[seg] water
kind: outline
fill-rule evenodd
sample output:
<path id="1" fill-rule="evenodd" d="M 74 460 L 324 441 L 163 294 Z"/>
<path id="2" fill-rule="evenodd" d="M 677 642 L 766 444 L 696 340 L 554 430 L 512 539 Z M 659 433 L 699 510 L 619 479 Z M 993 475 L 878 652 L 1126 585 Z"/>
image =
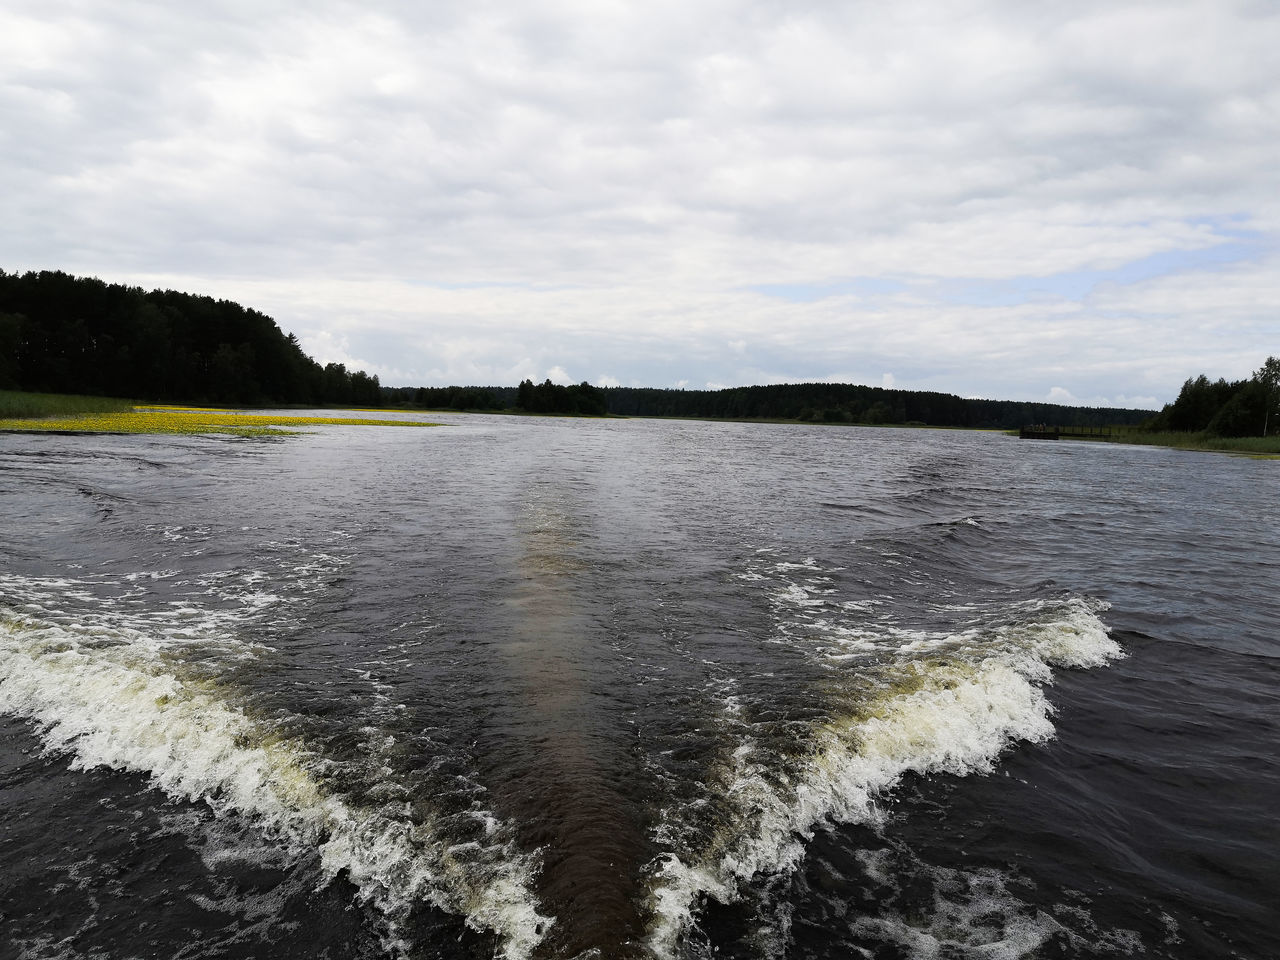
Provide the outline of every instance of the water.
<path id="1" fill-rule="evenodd" d="M 1276 463 L 1157 449 L 1025 442 L 990 434 L 646 421 L 587 421 L 452 416 L 436 430 L 325 427 L 288 439 L 0 436 L 0 956 L 36 958 L 479 957 L 755 958 L 1278 957 L 1277 850 L 1280 512 Z"/>

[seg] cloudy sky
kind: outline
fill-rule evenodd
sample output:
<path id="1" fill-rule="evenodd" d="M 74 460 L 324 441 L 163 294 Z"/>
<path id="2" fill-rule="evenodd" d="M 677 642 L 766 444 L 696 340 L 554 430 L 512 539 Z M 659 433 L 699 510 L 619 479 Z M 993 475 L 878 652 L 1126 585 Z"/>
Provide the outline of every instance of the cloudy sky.
<path id="1" fill-rule="evenodd" d="M 388 385 L 513 384 L 522 379 L 691 387 L 832 379 L 1005 398 L 1145 406 L 1168 402 L 1188 375 L 1244 377 L 1280 348 L 1280 7 L 1268 0 L 840 2 L 800 0 L 486 0 L 411 2 L 212 0 L 199 4 L 6 0 L 0 11 L 0 269 L 53 269 L 234 299 L 270 314 L 317 358 L 367 369 Z"/>

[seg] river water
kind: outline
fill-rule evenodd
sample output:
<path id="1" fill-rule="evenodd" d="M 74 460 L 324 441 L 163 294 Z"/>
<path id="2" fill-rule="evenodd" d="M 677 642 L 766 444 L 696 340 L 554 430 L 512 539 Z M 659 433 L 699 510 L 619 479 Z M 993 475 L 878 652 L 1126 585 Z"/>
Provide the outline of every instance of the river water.
<path id="1" fill-rule="evenodd" d="M 597 421 L 442 415 L 437 430 L 326 426 L 289 438 L 0 435 L 0 957 L 49 958 L 903 958 L 1280 957 L 1280 708 L 1280 473 L 1275 462 L 1139 447 L 1025 441 L 982 433 L 659 421 Z"/>

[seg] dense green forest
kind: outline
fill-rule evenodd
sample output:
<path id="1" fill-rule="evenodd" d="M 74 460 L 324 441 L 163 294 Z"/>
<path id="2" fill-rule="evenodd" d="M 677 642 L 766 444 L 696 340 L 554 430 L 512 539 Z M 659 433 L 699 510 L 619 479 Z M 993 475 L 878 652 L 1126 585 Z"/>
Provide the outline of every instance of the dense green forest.
<path id="1" fill-rule="evenodd" d="M 0 269 L 0 389 L 97 395 L 172 402 L 210 401 L 225 403 L 326 403 L 380 407 L 384 398 L 377 378 L 333 363 L 323 367 L 305 354 L 292 334 L 285 336 L 270 317 L 233 302 L 166 290 L 152 291 L 54 272 L 6 273 Z"/>
<path id="2" fill-rule="evenodd" d="M 1276 431 L 1277 406 L 1280 401 L 1280 359 L 1270 357 L 1249 379 L 1231 382 L 1221 378 L 1214 383 L 1203 374 L 1185 381 L 1177 399 L 1163 408 L 1150 423 L 1152 429 L 1161 431 L 1200 432 L 1215 436 L 1230 437 L 1265 436 Z"/>

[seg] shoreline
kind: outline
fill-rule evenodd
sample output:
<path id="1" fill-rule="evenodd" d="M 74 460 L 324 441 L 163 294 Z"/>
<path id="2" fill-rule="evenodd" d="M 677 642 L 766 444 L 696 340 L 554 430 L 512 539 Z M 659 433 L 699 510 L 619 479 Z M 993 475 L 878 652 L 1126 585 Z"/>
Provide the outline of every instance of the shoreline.
<path id="1" fill-rule="evenodd" d="M 592 420 L 644 420 L 795 425 L 816 427 L 961 431 L 1000 433 L 1017 438 L 1020 430 L 998 427 L 975 427 L 921 423 L 868 423 L 768 417 L 695 417 L 616 414 L 594 415 L 513 410 L 463 410 L 398 406 L 376 408 L 362 407 L 284 405 L 263 407 L 135 404 L 117 399 L 1 391 L 9 409 L 0 412 L 0 433 L 85 434 L 183 434 L 216 433 L 256 436 L 288 435 L 291 427 L 323 424 L 397 426 L 437 426 L 425 421 L 386 420 L 372 417 L 304 417 L 260 414 L 253 411 L 301 409 L 341 411 L 358 414 L 480 414 L 515 417 L 547 417 Z M 1280 459 L 1280 434 L 1263 437 L 1219 437 L 1202 433 L 1148 432 L 1132 427 L 1117 427 L 1108 435 L 1055 437 L 1054 442 L 1061 440 L 1148 446 L 1271 460 Z"/>
<path id="2" fill-rule="evenodd" d="M 1280 460 L 1280 434 L 1264 437 L 1220 437 L 1194 433 L 1183 434 L 1172 432 L 1145 433 L 1135 431 L 1109 436 L 1066 436 L 1046 442 L 1073 442 L 1143 446 L 1239 456 L 1263 460 Z M 1005 431 L 1011 436 L 1016 437 L 1018 431 Z"/>

